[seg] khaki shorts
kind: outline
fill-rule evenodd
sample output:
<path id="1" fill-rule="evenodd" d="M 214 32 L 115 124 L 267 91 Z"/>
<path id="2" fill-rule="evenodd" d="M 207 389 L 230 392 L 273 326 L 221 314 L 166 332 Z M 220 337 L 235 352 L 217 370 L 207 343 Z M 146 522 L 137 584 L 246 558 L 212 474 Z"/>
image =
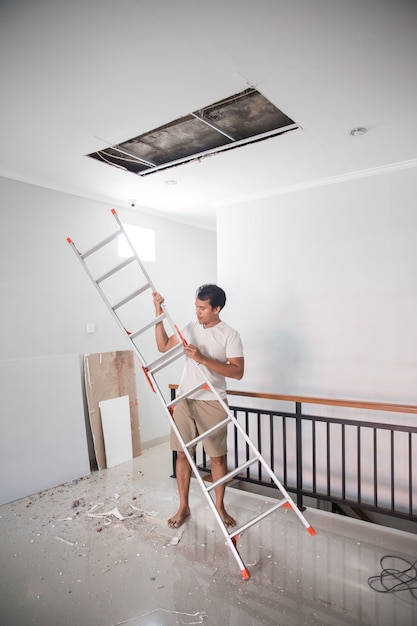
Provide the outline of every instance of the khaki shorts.
<path id="1" fill-rule="evenodd" d="M 193 400 L 185 399 L 175 406 L 173 417 L 176 425 L 180 432 L 186 444 L 196 437 L 217 424 L 227 417 L 227 414 L 220 402 L 216 400 Z M 224 456 L 227 451 L 227 424 L 224 427 L 220 428 L 211 435 L 209 435 L 202 440 L 202 444 L 206 453 L 210 457 L 217 457 Z M 178 439 L 173 430 L 171 430 L 170 442 L 172 450 L 178 451 L 182 451 L 182 447 Z M 192 455 L 195 448 L 189 450 Z"/>

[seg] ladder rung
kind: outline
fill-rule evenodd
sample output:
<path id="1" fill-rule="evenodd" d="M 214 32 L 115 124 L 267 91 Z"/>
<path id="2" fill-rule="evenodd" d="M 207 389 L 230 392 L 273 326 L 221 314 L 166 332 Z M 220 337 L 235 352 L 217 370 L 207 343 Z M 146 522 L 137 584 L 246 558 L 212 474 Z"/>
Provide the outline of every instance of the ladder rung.
<path id="1" fill-rule="evenodd" d="M 214 432 L 228 424 L 231 420 L 231 419 L 230 415 L 228 417 L 206 431 L 189 442 L 185 444 L 185 447 L 190 448 L 194 447 L 195 445 Z"/>
<path id="2" fill-rule="evenodd" d="M 96 279 L 96 282 L 99 283 L 103 281 L 123 268 L 128 265 L 133 261 L 136 260 L 136 256 L 133 255 L 115 267 L 111 270 L 110 270 L 100 277 Z"/>
<path id="3" fill-rule="evenodd" d="M 177 344 L 176 346 L 162 355 L 162 356 L 150 363 L 145 365 L 146 369 L 149 373 L 155 373 L 167 365 L 171 363 L 180 357 L 184 356 L 184 348 L 183 344 Z"/>
<path id="4" fill-rule="evenodd" d="M 131 340 L 148 330 L 164 319 L 166 318 L 166 314 L 164 313 L 157 317 L 152 321 L 140 329 L 132 333 L 131 332 L 129 336 Z"/>
<path id="5" fill-rule="evenodd" d="M 214 489 L 218 486 L 229 480 L 259 460 L 259 455 L 252 458 L 247 461 L 243 464 L 237 468 L 228 473 L 218 480 L 213 483 L 208 487 L 207 486 L 207 491 L 210 491 Z"/>
<path id="6" fill-rule="evenodd" d="M 88 250 L 84 253 L 80 255 L 82 259 L 86 258 L 87 257 L 100 249 L 112 241 L 116 238 L 121 234 L 120 230 L 114 233 Z"/>
<path id="7" fill-rule="evenodd" d="M 115 310 L 119 308 L 139 295 L 146 291 L 151 286 L 147 282 L 144 286 L 136 290 L 114 305 L 112 306 L 113 310 Z"/>
<path id="8" fill-rule="evenodd" d="M 173 400 L 166 405 L 168 409 L 169 408 L 176 405 L 177 404 L 181 401 L 192 395 L 203 388 L 207 386 L 207 382 L 204 380 L 202 380 L 201 383 L 192 388 L 186 392 L 178 396 Z"/>
<path id="9" fill-rule="evenodd" d="M 283 506 L 288 502 L 288 498 L 284 498 L 278 503 L 266 511 L 260 514 L 239 528 L 230 533 L 230 537 L 233 537 L 239 535 L 246 530 L 266 517 L 273 512 L 279 508 Z"/>

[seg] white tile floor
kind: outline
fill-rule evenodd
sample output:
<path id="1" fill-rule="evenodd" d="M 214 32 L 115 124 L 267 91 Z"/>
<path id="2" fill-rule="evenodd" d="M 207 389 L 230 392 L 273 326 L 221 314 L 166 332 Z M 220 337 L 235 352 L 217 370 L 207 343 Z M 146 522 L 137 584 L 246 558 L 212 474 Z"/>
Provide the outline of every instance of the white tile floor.
<path id="1" fill-rule="evenodd" d="M 192 515 L 180 530 L 171 530 L 166 523 L 166 518 L 177 509 L 176 482 L 171 477 L 171 456 L 166 443 L 144 451 L 141 457 L 112 469 L 94 473 L 92 477 L 46 491 L 0 507 L 1 548 L 1 597 L 0 626 L 113 626 L 117 625 L 146 626 L 193 624 L 228 626 L 369 625 L 388 626 L 417 624 L 417 600 L 408 589 L 397 593 L 379 593 L 369 587 L 368 578 L 381 572 L 380 559 L 385 555 L 395 555 L 395 562 L 385 563 L 391 567 L 403 568 L 401 557 L 413 562 L 417 559 L 417 535 L 309 509 L 304 514 L 318 534 L 311 536 L 291 509 L 281 509 L 247 531 L 239 541 L 240 553 L 252 576 L 244 581 L 196 481 L 192 481 L 191 493 Z M 226 496 L 227 507 L 241 524 L 268 505 L 267 498 L 228 488 Z M 128 518 L 119 521 L 117 513 Z M 105 513 L 106 517 L 93 517 Z"/>

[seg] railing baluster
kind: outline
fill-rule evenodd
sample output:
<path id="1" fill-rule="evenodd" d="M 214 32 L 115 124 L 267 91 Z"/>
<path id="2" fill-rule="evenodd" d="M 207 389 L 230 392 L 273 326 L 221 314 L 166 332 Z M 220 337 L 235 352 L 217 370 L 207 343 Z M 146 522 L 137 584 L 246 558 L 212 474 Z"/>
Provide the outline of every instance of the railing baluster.
<path id="1" fill-rule="evenodd" d="M 342 500 L 346 500 L 346 445 L 345 428 L 345 424 L 342 424 L 341 426 L 342 432 L 341 437 L 342 445 L 341 443 L 342 449 Z"/>
<path id="2" fill-rule="evenodd" d="M 270 453 L 269 463 L 269 467 L 270 465 L 272 471 L 275 473 L 274 456 L 275 458 L 274 449 L 274 444 L 275 440 L 274 431 L 274 423 L 273 416 L 272 413 L 269 417 L 269 428 L 270 446 L 269 455 Z M 272 478 L 271 480 L 271 486 L 272 484 Z"/>
<path id="3" fill-rule="evenodd" d="M 287 425 L 286 419 L 288 419 L 284 416 L 283 418 L 282 429 L 283 452 L 283 469 L 284 485 L 288 485 L 288 477 L 287 466 L 288 468 L 287 459 L 287 432 L 286 423 Z"/>
<path id="4" fill-rule="evenodd" d="M 326 424 L 326 461 L 327 483 L 327 496 L 330 496 L 331 490 L 331 470 L 330 447 L 331 449 L 330 440 L 330 425 L 328 421 Z"/>
<path id="5" fill-rule="evenodd" d="M 409 487 L 409 515 L 411 516 L 413 513 L 413 465 L 412 460 L 413 462 L 412 445 L 412 433 L 408 433 L 408 448 L 409 470 L 408 477 Z"/>
<path id="6" fill-rule="evenodd" d="M 313 483 L 313 492 L 316 492 L 317 488 L 317 473 L 316 450 L 316 422 L 312 420 L 312 451 L 313 457 L 312 461 Z"/>
<path id="7" fill-rule="evenodd" d="M 377 477 L 378 473 L 377 466 L 377 432 L 375 428 L 373 430 L 373 469 L 374 499 L 374 506 L 377 507 L 378 497 L 378 482 Z"/>
<path id="8" fill-rule="evenodd" d="M 390 452 L 391 452 L 390 456 L 391 464 L 391 511 L 393 512 L 395 509 L 395 498 L 394 494 L 395 486 L 395 471 L 394 448 L 394 430 L 391 431 L 390 444 L 391 448 Z"/>
<path id="9" fill-rule="evenodd" d="M 262 441 L 261 420 L 261 414 L 259 411 L 257 414 L 257 427 L 258 443 L 257 447 L 258 451 L 262 454 Z M 262 480 L 262 467 L 260 462 L 258 462 L 258 481 L 261 482 Z"/>
<path id="10" fill-rule="evenodd" d="M 247 410 L 245 413 L 245 432 L 249 434 L 249 414 Z M 248 461 L 250 457 L 249 456 L 249 446 L 246 442 L 245 444 L 246 452 L 246 461 Z M 249 466 L 246 470 L 246 476 L 248 480 L 250 477 L 250 469 Z"/>
<path id="11" fill-rule="evenodd" d="M 302 447 L 302 436 L 301 413 L 301 403 L 297 402 L 296 405 L 296 473 L 297 495 L 297 505 L 302 511 L 303 505 L 303 497 L 302 492 L 303 482 L 303 478 L 302 474 L 303 470 Z"/>
<path id="12" fill-rule="evenodd" d="M 357 499 L 359 504 L 361 504 L 361 428 L 362 427 L 358 426 L 357 431 Z"/>

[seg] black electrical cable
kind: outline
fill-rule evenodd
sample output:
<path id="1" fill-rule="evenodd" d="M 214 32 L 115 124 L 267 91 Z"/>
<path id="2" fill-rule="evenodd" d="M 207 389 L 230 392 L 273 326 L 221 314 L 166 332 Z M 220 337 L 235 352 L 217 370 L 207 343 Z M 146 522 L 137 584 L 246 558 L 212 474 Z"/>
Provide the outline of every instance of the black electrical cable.
<path id="1" fill-rule="evenodd" d="M 379 575 L 372 576 L 368 578 L 368 584 L 374 590 L 381 593 L 391 593 L 405 591 L 409 591 L 416 600 L 417 598 L 417 560 L 412 563 L 406 559 L 401 557 L 391 555 L 387 555 L 380 558 L 380 563 L 382 571 Z M 394 561 L 401 561 L 400 567 L 406 565 L 405 569 L 398 569 L 393 566 L 398 564 Z M 387 559 L 392 559 L 391 567 L 386 566 Z"/>

